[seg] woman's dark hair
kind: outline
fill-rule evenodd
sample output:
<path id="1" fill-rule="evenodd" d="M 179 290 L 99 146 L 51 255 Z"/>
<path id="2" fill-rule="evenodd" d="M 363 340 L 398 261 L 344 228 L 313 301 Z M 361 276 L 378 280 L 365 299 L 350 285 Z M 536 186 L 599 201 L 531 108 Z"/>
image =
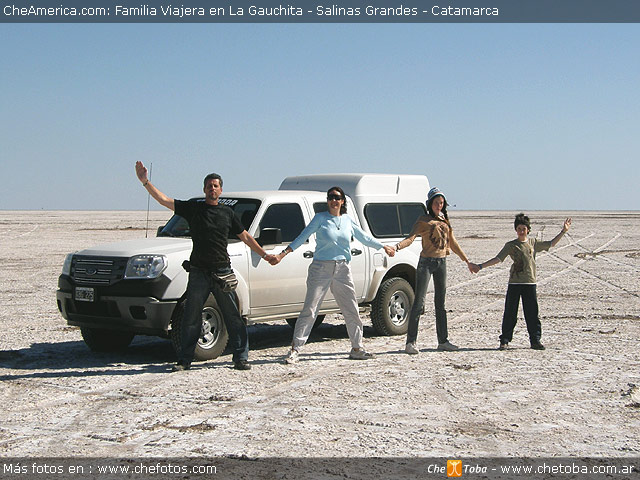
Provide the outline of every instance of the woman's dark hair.
<path id="1" fill-rule="evenodd" d="M 518 225 L 523 225 L 527 227 L 528 233 L 531 231 L 530 218 L 523 213 L 521 213 L 516 215 L 514 223 L 514 229 L 517 229 Z"/>
<path id="2" fill-rule="evenodd" d="M 444 195 L 436 195 L 429 201 L 426 204 L 428 212 L 432 217 L 436 218 L 436 216 L 432 208 L 432 204 L 435 199 L 438 196 L 442 196 L 444 200 L 444 204 L 442 209 L 441 211 L 448 224 L 449 220 L 447 210 L 447 208 L 448 204 Z"/>
<path id="3" fill-rule="evenodd" d="M 327 192 L 327 198 L 331 192 L 335 191 L 339 192 L 343 200 L 343 203 L 340 209 L 340 214 L 345 214 L 347 213 L 346 196 L 344 192 L 341 187 L 335 186 L 330 188 Z"/>

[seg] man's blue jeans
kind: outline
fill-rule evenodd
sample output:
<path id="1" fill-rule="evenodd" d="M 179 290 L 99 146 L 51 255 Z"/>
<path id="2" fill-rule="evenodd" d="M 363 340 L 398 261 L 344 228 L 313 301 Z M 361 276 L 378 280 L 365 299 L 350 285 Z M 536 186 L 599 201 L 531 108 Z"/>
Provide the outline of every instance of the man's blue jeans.
<path id="1" fill-rule="evenodd" d="M 416 276 L 415 299 L 410 314 L 408 324 L 407 343 L 415 343 L 417 339 L 419 320 L 423 310 L 425 297 L 431 276 L 433 276 L 435 293 L 434 298 L 436 321 L 436 328 L 438 343 L 444 343 L 448 340 L 447 321 L 447 316 L 445 307 L 446 285 L 446 258 L 441 258 L 421 257 L 418 264 Z"/>
<path id="2" fill-rule="evenodd" d="M 210 293 L 213 294 L 221 310 L 229 337 L 229 343 L 233 352 L 233 361 L 247 360 L 249 348 L 247 327 L 241 317 L 237 306 L 231 293 L 224 292 L 218 282 L 209 271 L 191 266 L 189 276 L 181 339 L 181 350 L 178 354 L 178 363 L 188 365 L 192 362 L 197 342 L 201 335 L 202 321 L 202 309 Z M 218 274 L 224 274 L 232 272 L 228 266 L 212 272 Z"/>

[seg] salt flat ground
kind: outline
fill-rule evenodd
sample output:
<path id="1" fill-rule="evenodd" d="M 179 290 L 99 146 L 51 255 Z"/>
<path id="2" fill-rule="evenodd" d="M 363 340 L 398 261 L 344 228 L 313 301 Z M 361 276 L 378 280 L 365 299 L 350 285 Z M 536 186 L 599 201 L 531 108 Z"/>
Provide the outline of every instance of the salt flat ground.
<path id="1" fill-rule="evenodd" d="M 0 456 L 14 456 L 141 456 L 356 457 L 585 456 L 640 457 L 639 343 L 640 335 L 640 212 L 530 212 L 534 224 L 532 234 L 549 240 L 560 230 L 564 217 L 573 216 L 573 228 L 553 250 L 538 256 L 539 298 L 545 351 L 531 351 L 521 314 L 510 351 L 496 351 L 510 260 L 472 276 L 457 256 L 448 257 L 448 302 L 450 339 L 462 348 L 457 352 L 437 352 L 431 292 L 421 321 L 418 357 L 403 354 L 404 337 L 377 337 L 365 318 L 365 347 L 379 355 L 375 360 L 360 362 L 347 360 L 348 338 L 340 316 L 329 317 L 304 349 L 300 364 L 289 366 L 280 363 L 292 334 L 285 321 L 250 326 L 252 371 L 233 371 L 228 354 L 183 373 L 168 373 L 174 357 L 169 341 L 139 336 L 125 354 L 94 354 L 85 347 L 77 328 L 68 327 L 56 309 L 57 278 L 66 253 L 101 243 L 144 236 L 145 212 L 0 212 L 0 405 Z M 450 215 L 459 243 L 474 262 L 493 258 L 505 242 L 515 237 L 512 222 L 514 212 L 454 212 Z M 150 233 L 169 218 L 169 212 L 151 212 Z"/>

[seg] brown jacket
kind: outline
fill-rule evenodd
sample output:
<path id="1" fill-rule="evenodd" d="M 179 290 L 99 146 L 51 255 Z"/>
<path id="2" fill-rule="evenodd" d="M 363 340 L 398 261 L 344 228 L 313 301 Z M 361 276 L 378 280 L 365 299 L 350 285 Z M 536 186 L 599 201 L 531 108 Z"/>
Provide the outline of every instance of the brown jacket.
<path id="1" fill-rule="evenodd" d="M 435 218 L 430 215 L 424 215 L 419 218 L 414 225 L 410 236 L 398 243 L 397 247 L 400 249 L 407 247 L 412 244 L 416 237 L 420 236 L 422 240 L 421 257 L 442 258 L 448 255 L 452 251 L 464 261 L 468 262 L 466 255 L 462 250 L 454 236 L 452 228 L 448 221 L 443 218 Z"/>

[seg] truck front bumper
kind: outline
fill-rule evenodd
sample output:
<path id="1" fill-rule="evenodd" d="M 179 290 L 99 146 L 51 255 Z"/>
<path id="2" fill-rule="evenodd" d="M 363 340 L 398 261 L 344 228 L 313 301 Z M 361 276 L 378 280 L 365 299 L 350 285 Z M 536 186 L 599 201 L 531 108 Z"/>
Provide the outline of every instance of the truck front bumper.
<path id="1" fill-rule="evenodd" d="M 160 301 L 152 297 L 101 296 L 92 302 L 79 301 L 74 299 L 72 293 L 58 290 L 56 294 L 58 309 L 69 325 L 87 327 L 128 331 L 138 334 L 155 335 L 163 336 L 167 334 L 171 318 L 177 304 L 177 300 L 167 301 Z"/>

